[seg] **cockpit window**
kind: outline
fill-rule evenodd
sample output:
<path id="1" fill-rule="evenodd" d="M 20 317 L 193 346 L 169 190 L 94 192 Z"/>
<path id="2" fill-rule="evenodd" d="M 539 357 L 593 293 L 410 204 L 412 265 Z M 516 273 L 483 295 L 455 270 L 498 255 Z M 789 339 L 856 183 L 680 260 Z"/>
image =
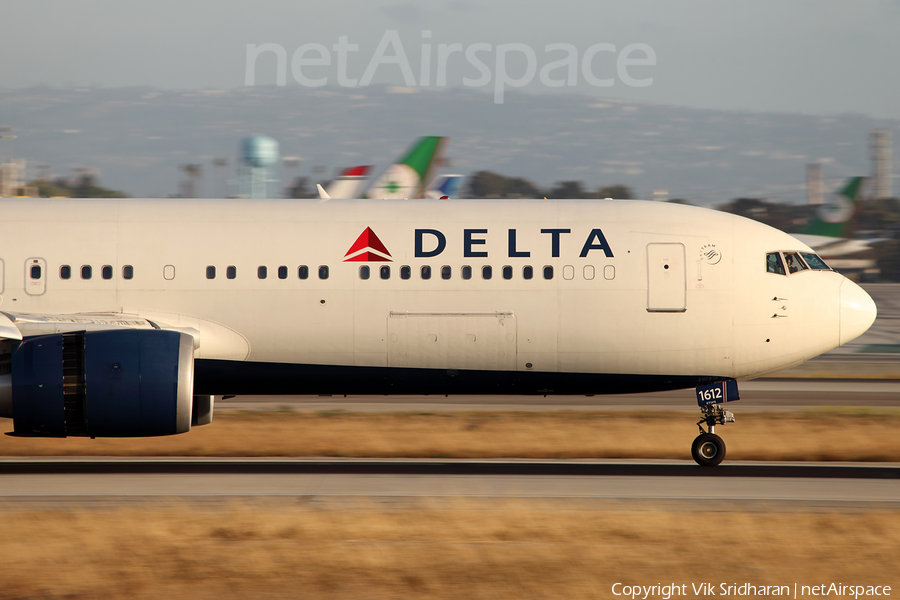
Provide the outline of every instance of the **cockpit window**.
<path id="1" fill-rule="evenodd" d="M 767 272 L 784 275 L 796 273 L 803 270 L 832 270 L 819 256 L 813 253 L 792 251 L 790 252 L 771 252 L 766 254 L 766 266 Z"/>
<path id="2" fill-rule="evenodd" d="M 814 270 L 832 270 L 818 255 L 811 253 L 807 253 L 801 252 L 800 254 L 810 268 Z"/>
<path id="3" fill-rule="evenodd" d="M 784 255 L 788 272 L 792 274 L 809 268 L 807 266 L 800 257 L 798 252 L 785 252 Z"/>
<path id="4" fill-rule="evenodd" d="M 786 275 L 785 269 L 779 252 L 773 252 L 771 253 L 767 253 L 766 258 L 766 264 L 767 272 Z"/>

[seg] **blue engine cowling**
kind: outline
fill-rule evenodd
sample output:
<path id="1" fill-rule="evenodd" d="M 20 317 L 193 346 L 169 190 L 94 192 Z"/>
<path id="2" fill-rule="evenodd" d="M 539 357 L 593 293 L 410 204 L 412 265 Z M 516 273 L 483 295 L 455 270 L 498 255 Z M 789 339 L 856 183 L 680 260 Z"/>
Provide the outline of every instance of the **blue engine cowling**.
<path id="1" fill-rule="evenodd" d="M 28 338 L 14 345 L 11 356 L 11 396 L 15 435 L 117 437 L 170 435 L 190 431 L 192 418 L 193 360 L 193 340 L 188 334 L 159 330 L 115 330 L 66 333 Z"/>

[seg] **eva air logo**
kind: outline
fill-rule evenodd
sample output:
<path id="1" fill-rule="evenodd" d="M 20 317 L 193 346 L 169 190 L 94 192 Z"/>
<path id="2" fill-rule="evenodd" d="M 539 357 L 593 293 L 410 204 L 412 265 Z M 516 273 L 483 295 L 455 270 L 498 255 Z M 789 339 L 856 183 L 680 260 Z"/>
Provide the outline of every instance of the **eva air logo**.
<path id="1" fill-rule="evenodd" d="M 392 262 L 391 255 L 379 238 L 371 229 L 367 227 L 356 240 L 345 255 L 344 262 Z"/>
<path id="2" fill-rule="evenodd" d="M 417 197 L 420 180 L 419 173 L 409 165 L 403 164 L 393 164 L 382 174 L 367 193 L 367 197 L 382 199 L 405 199 Z"/>
<path id="3" fill-rule="evenodd" d="M 834 224 L 848 222 L 853 215 L 853 205 L 847 197 L 835 194 L 828 196 L 825 203 L 819 206 L 816 212 L 818 217 L 823 221 Z"/>

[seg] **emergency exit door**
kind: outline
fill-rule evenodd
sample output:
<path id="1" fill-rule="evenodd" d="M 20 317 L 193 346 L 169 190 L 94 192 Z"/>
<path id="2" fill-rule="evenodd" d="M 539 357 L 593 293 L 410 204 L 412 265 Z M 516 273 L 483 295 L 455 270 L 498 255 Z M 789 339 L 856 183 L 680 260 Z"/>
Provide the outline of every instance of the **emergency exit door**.
<path id="1" fill-rule="evenodd" d="M 686 308 L 686 282 L 685 249 L 682 243 L 652 243 L 647 245 L 648 275 L 648 304 L 647 311 L 652 312 L 684 312 Z"/>

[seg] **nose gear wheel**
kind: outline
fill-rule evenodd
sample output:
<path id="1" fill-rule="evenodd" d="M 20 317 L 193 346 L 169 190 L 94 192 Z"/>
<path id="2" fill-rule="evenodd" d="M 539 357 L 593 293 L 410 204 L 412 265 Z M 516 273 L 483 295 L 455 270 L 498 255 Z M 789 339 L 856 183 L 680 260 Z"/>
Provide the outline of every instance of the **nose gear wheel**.
<path id="1" fill-rule="evenodd" d="M 693 459 L 701 466 L 715 466 L 721 463 L 725 457 L 726 447 L 722 438 L 715 434 L 715 426 L 735 422 L 734 414 L 715 404 L 700 406 L 704 417 L 696 423 L 701 433 L 693 442 L 691 451 Z M 707 425 L 708 431 L 703 429 L 703 424 Z"/>

